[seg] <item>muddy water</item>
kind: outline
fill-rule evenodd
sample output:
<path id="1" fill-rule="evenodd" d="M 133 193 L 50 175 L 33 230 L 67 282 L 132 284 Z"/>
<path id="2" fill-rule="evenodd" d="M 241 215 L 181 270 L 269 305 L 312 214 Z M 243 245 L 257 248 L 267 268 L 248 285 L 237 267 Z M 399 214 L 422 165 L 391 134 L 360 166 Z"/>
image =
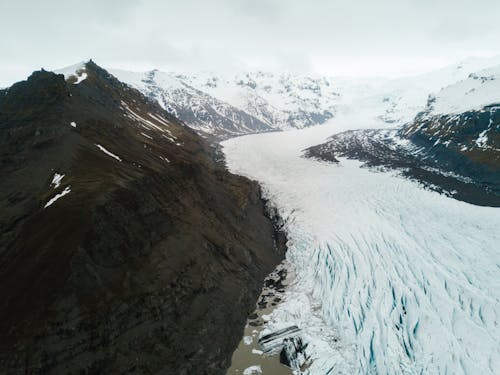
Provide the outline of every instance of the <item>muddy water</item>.
<path id="1" fill-rule="evenodd" d="M 255 311 L 249 316 L 244 332 L 244 336 L 240 342 L 232 357 L 232 366 L 227 370 L 227 375 L 242 375 L 247 368 L 247 373 L 252 374 L 249 368 L 253 366 L 260 366 L 261 373 L 265 375 L 292 375 L 292 369 L 280 363 L 279 357 L 279 353 L 272 355 L 267 355 L 263 354 L 258 339 L 269 316 L 279 303 L 284 293 L 284 288 L 290 283 L 293 278 L 293 273 L 288 265 L 285 261 L 276 268 L 266 279 L 262 292 L 258 300 Z M 253 374 L 261 374 L 258 372 L 253 372 Z"/>

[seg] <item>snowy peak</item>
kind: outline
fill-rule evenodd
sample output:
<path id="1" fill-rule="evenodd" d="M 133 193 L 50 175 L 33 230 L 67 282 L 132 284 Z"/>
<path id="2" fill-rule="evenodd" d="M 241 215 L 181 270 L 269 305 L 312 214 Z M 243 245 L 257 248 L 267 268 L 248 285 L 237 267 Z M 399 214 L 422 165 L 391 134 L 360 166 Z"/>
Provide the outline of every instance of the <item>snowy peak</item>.
<path id="1" fill-rule="evenodd" d="M 450 85 L 441 89 L 435 96 L 431 96 L 427 108 L 429 114 L 450 114 L 461 113 L 472 110 L 478 110 L 486 106 L 500 103 L 500 65 L 494 67 L 488 68 L 474 73 L 470 73 L 467 78 Z"/>
<path id="2" fill-rule="evenodd" d="M 282 251 L 276 248 L 272 222 L 266 216 L 258 184 L 230 173 L 216 159 L 216 152 L 210 144 L 138 91 L 122 83 L 92 62 L 69 68 L 65 75 L 46 71 L 34 72 L 28 79 L 0 92 L 0 192 L 0 291 L 1 373 L 77 373 L 81 372 L 126 373 L 133 369 L 143 372 L 201 374 L 210 366 L 215 373 L 225 373 L 232 351 L 236 348 L 245 319 L 266 276 L 281 259 Z M 156 354 L 137 357 L 134 353 L 147 352 L 154 345 Z M 180 316 L 186 323 L 182 335 L 177 335 Z M 133 348 L 127 340 L 114 340 L 121 335 L 134 337 Z M 95 346 L 95 332 L 107 344 Z M 79 84 L 74 84 L 85 73 L 88 77 Z M 194 299 L 203 302 L 193 309 Z M 180 295 L 184 296 L 174 305 L 170 304 Z"/>
<path id="3" fill-rule="evenodd" d="M 159 102 L 165 109 L 204 136 L 218 140 L 251 133 L 299 128 L 323 124 L 336 116 L 346 116 L 372 119 L 375 126 L 402 126 L 413 121 L 420 112 L 450 113 L 475 108 L 495 101 L 498 69 L 500 62 L 499 58 L 471 59 L 423 74 L 395 79 L 351 79 L 338 77 L 314 76 L 284 73 L 280 74 L 259 71 L 234 74 L 202 73 L 182 74 L 155 70 L 141 73 L 112 70 L 113 74 L 123 81 L 140 90 L 147 96 Z M 429 96 L 434 104 L 434 109 L 429 107 Z"/>
<path id="4" fill-rule="evenodd" d="M 153 70 L 148 72 L 138 73 L 116 70 L 112 70 L 113 74 L 121 80 L 136 88 L 151 99 L 155 100 L 166 110 L 205 137 L 219 140 L 234 136 L 258 132 L 271 131 L 272 127 L 262 121 L 235 107 L 214 97 L 191 85 L 180 75 Z"/>
<path id="5" fill-rule="evenodd" d="M 87 62 L 83 61 L 81 62 L 55 71 L 55 73 L 62 74 L 64 75 L 65 79 L 71 83 L 75 84 L 79 83 L 87 78 L 86 66 Z"/>
<path id="6" fill-rule="evenodd" d="M 217 75 L 210 73 L 188 75 L 162 72 L 155 70 L 143 73 L 136 73 L 117 70 L 111 70 L 113 74 L 123 81 L 138 89 L 148 96 L 156 100 L 168 111 L 182 120 L 188 125 L 203 135 L 223 139 L 234 136 L 258 132 L 299 128 L 321 124 L 334 116 L 336 103 L 339 97 L 331 81 L 326 78 L 315 78 L 303 76 L 281 75 L 260 72 L 243 74 L 232 76 Z"/>

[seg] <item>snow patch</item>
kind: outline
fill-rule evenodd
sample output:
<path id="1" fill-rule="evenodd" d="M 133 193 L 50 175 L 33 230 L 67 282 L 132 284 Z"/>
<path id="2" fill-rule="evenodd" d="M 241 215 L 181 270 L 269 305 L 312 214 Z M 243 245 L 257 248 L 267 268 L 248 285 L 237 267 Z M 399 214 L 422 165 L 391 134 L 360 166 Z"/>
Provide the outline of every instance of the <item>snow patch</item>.
<path id="1" fill-rule="evenodd" d="M 123 160 L 120 157 L 112 153 L 106 149 L 101 145 L 99 144 L 95 144 L 102 152 L 109 156 L 114 158 L 115 159 L 121 162 Z"/>
<path id="2" fill-rule="evenodd" d="M 76 78 L 76 80 L 73 84 L 78 84 L 80 83 L 88 77 L 87 73 L 85 71 L 86 62 L 80 62 L 80 63 L 73 65 L 60 69 L 55 70 L 55 73 L 62 74 L 65 76 L 65 80 L 69 80 L 72 76 Z"/>
<path id="3" fill-rule="evenodd" d="M 74 128 L 76 128 L 77 127 L 76 122 L 71 122 L 70 125 L 71 126 Z"/>
<path id="4" fill-rule="evenodd" d="M 487 133 L 489 129 L 485 129 L 484 131 L 479 134 L 477 139 L 475 141 L 476 145 L 481 148 L 484 148 L 486 145 L 488 141 Z"/>
<path id="5" fill-rule="evenodd" d="M 57 189 L 60 185 L 61 182 L 65 175 L 64 174 L 60 174 L 56 172 L 53 177 L 51 184 L 52 185 L 54 185 L 54 189 Z"/>
<path id="6" fill-rule="evenodd" d="M 69 186 L 65 188 L 64 191 L 58 194 L 57 194 L 52 198 L 45 204 L 44 209 L 50 206 L 59 199 L 64 196 L 70 193 L 71 191 L 70 186 Z"/>
<path id="7" fill-rule="evenodd" d="M 247 368 L 243 371 L 243 375 L 249 375 L 262 374 L 262 370 L 260 365 L 254 365 Z"/>
<path id="8" fill-rule="evenodd" d="M 73 83 L 76 85 L 80 83 L 88 77 L 87 73 L 85 72 L 77 72 L 77 76 L 76 74 L 77 80 Z"/>

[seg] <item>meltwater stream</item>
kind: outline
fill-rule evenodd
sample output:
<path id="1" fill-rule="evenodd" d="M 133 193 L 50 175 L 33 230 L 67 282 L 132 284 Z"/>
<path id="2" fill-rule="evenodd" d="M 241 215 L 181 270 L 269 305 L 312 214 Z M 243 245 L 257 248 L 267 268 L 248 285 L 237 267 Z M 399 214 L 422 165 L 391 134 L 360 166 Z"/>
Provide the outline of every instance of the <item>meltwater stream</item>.
<path id="1" fill-rule="evenodd" d="M 417 184 L 391 173 L 373 171 L 360 167 L 360 163 L 342 159 L 339 165 L 303 158 L 300 150 L 324 141 L 326 137 L 343 130 L 377 125 L 343 118 L 321 127 L 278 133 L 259 134 L 232 139 L 223 143 L 229 170 L 260 181 L 265 194 L 280 211 L 287 222 L 289 245 L 288 258 L 296 273 L 295 281 L 287 290 L 284 300 L 274 312 L 268 326 L 271 331 L 296 324 L 302 331 L 312 363 L 306 371 L 315 374 L 500 374 L 500 209 L 470 205 L 424 189 Z"/>

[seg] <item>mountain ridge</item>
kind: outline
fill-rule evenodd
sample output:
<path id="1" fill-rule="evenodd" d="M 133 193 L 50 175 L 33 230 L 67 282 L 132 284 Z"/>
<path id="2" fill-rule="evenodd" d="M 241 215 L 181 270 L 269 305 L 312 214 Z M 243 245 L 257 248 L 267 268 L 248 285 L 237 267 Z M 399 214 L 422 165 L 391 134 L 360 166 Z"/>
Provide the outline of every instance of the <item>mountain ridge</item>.
<path id="1" fill-rule="evenodd" d="M 252 309 L 264 278 L 282 258 L 284 249 L 275 232 L 255 182 L 228 173 L 216 158 L 215 149 L 193 131 L 136 90 L 120 82 L 92 61 L 65 76 L 44 71 L 36 72 L 27 80 L 16 84 L 0 93 L 0 144 L 2 148 L 0 190 L 6 194 L 0 202 L 0 294 L 0 323 L 3 334 L 0 367 L 4 373 L 104 373 L 146 372 L 222 374 L 229 365 L 229 359 L 240 338 L 247 314 Z"/>

